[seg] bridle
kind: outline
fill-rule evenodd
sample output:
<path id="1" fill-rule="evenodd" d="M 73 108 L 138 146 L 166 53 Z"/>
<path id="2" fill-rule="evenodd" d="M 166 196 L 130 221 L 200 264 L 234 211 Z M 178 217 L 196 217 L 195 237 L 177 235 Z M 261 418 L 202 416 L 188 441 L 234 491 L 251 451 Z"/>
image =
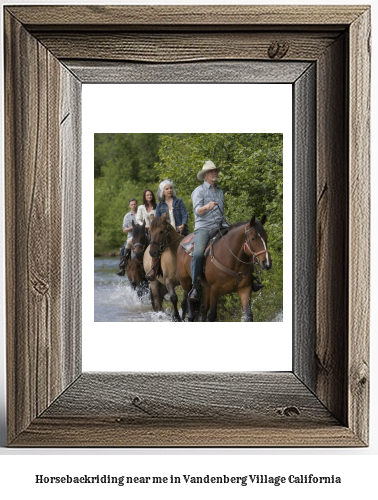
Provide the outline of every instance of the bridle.
<path id="1" fill-rule="evenodd" d="M 170 232 L 169 227 L 167 222 L 165 222 L 165 243 L 160 243 L 160 245 L 157 241 L 153 240 L 150 241 L 150 246 L 153 245 L 157 245 L 159 246 L 158 255 L 157 257 L 153 257 L 152 260 L 152 266 L 149 271 L 145 272 L 147 277 L 156 267 L 157 266 L 162 254 L 165 250 L 167 248 L 182 238 L 181 233 L 180 235 L 177 239 L 171 242 L 169 241 L 170 239 Z"/>
<path id="2" fill-rule="evenodd" d="M 253 228 L 248 229 L 246 224 L 244 234 L 243 247 L 246 254 L 248 255 L 247 250 L 249 251 L 252 258 L 252 260 L 248 262 L 243 261 L 236 256 L 228 246 L 223 234 L 220 234 L 226 246 L 232 255 L 240 262 L 246 264 L 246 266 L 243 270 L 238 272 L 233 270 L 226 267 L 217 260 L 214 255 L 213 250 L 213 243 L 210 244 L 210 254 L 211 262 L 217 267 L 224 272 L 236 278 L 235 290 L 242 280 L 247 274 L 250 268 L 250 266 L 254 266 L 255 263 L 261 268 L 260 259 L 257 257 L 265 252 L 267 256 L 267 261 L 269 258 L 269 252 L 267 249 L 264 241 L 260 234 L 256 231 L 258 236 L 260 237 L 264 245 L 265 249 L 256 253 L 252 248 L 252 247 L 248 238 L 248 234 Z"/>
<path id="3" fill-rule="evenodd" d="M 132 248 L 135 252 L 135 247 L 140 246 L 142 247 L 142 251 L 145 250 L 146 246 L 147 245 L 144 245 L 141 243 L 138 242 L 136 243 L 132 246 Z"/>
<path id="4" fill-rule="evenodd" d="M 267 261 L 270 255 L 268 250 L 263 239 L 260 234 L 256 231 L 257 234 L 260 238 L 265 248 L 262 251 L 256 252 L 252 249 L 252 247 L 248 238 L 248 234 L 251 230 L 256 229 L 252 227 L 252 228 L 247 229 L 247 224 L 245 227 L 243 244 L 244 252 L 248 255 L 247 249 L 250 253 L 250 256 L 252 256 L 252 261 L 246 262 L 238 258 L 232 251 L 224 238 L 223 234 L 220 234 L 226 246 L 230 252 L 238 261 L 247 265 L 254 264 L 260 265 L 261 268 L 260 262 L 258 256 L 264 253 L 268 254 L 267 255 Z"/>
<path id="5" fill-rule="evenodd" d="M 261 267 L 260 261 L 258 257 L 259 255 L 266 254 L 266 260 L 269 261 L 270 255 L 264 240 L 258 231 L 256 231 L 256 232 L 258 236 L 261 240 L 264 246 L 264 250 L 258 251 L 260 252 L 255 252 L 252 248 L 250 241 L 248 238 L 248 234 L 251 230 L 256 228 L 251 228 L 247 230 L 247 224 L 245 228 L 244 239 L 244 250 L 247 255 L 248 255 L 247 249 L 249 251 L 252 257 L 252 261 L 255 265 L 256 262 Z"/>
<path id="6" fill-rule="evenodd" d="M 132 250 L 136 255 L 136 247 L 141 247 L 141 248 L 140 252 L 144 252 L 148 244 L 148 235 L 145 230 L 144 235 L 145 244 L 139 243 L 141 242 L 137 242 L 131 246 Z"/>
<path id="7" fill-rule="evenodd" d="M 223 235 L 219 229 L 220 234 L 226 246 L 230 252 L 238 261 L 243 263 L 247 265 L 254 264 L 258 264 L 261 268 L 260 262 L 258 256 L 266 252 L 267 257 L 267 261 L 269 261 L 270 255 L 265 243 L 265 242 L 258 231 L 255 231 L 260 238 L 264 246 L 264 250 L 258 252 L 254 252 L 248 238 L 248 234 L 251 230 L 256 228 L 252 227 L 248 229 L 246 223 L 244 234 L 244 240 L 243 245 L 245 253 L 248 255 L 247 249 L 252 257 L 252 262 L 247 262 L 243 261 L 236 256 L 229 247 L 224 239 Z M 230 223 L 226 220 L 222 211 L 219 206 L 220 205 L 215 205 L 221 214 L 223 219 L 228 225 L 230 227 Z"/>
<path id="8" fill-rule="evenodd" d="M 159 247 L 159 254 L 158 258 L 160 258 L 165 249 L 172 245 L 176 242 L 180 240 L 182 237 L 181 235 L 175 240 L 171 242 L 169 241 L 170 239 L 170 232 L 169 227 L 167 222 L 165 222 L 165 242 L 159 244 L 157 241 L 153 240 L 150 241 L 150 246 L 153 245 L 158 245 Z"/>

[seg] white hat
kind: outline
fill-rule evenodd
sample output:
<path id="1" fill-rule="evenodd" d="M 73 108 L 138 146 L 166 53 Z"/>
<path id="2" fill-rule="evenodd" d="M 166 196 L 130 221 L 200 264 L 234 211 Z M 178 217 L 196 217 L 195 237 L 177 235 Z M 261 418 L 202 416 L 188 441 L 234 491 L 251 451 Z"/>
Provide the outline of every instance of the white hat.
<path id="1" fill-rule="evenodd" d="M 208 172 L 215 169 L 220 170 L 221 170 L 222 167 L 216 167 L 214 163 L 211 161 L 206 161 L 202 169 L 197 175 L 198 180 L 203 181 L 204 179 L 204 175 Z"/>

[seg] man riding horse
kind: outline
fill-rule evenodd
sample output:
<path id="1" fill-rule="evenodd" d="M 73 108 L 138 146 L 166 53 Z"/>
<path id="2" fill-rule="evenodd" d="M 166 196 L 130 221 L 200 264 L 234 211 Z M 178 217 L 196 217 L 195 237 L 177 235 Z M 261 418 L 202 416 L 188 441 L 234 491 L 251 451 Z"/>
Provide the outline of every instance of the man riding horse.
<path id="1" fill-rule="evenodd" d="M 193 255 L 191 265 L 192 287 L 188 295 L 189 300 L 195 302 L 199 300 L 200 292 L 201 276 L 204 253 L 210 239 L 210 235 L 214 230 L 223 228 L 228 226 L 223 214 L 224 210 L 224 197 L 223 192 L 217 183 L 219 171 L 222 167 L 217 168 L 212 161 L 206 161 L 201 171 L 197 173 L 197 178 L 204 182 L 194 190 L 191 196 L 193 203 L 193 207 L 195 219 L 195 238 Z M 254 292 L 263 286 L 255 283 L 254 283 Z"/>

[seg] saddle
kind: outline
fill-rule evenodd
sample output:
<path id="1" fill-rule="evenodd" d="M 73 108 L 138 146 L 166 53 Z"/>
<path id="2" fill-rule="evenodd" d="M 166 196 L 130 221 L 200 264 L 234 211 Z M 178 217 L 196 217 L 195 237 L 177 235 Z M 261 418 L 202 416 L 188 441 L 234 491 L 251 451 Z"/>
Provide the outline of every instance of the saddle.
<path id="1" fill-rule="evenodd" d="M 210 239 L 208 244 L 205 250 L 204 254 L 205 258 L 209 253 L 210 251 L 210 246 L 214 244 L 219 240 L 221 236 L 227 233 L 229 228 L 225 227 L 220 229 L 216 228 L 210 231 Z M 194 247 L 195 239 L 195 234 L 191 233 L 182 240 L 180 244 L 188 255 L 193 256 Z"/>
<path id="2" fill-rule="evenodd" d="M 210 233 L 211 238 L 206 248 L 204 254 L 205 259 L 210 252 L 212 247 L 223 235 L 227 233 L 229 228 L 214 228 Z M 192 257 L 193 255 L 195 239 L 195 234 L 191 233 L 182 240 L 180 244 L 188 255 Z M 215 259 L 213 260 L 214 264 L 223 271 L 236 277 L 236 286 L 238 285 L 243 276 L 241 274 L 226 268 Z M 252 288 L 254 292 L 260 291 L 263 286 L 255 276 L 252 276 Z M 205 277 L 205 270 L 206 264 L 204 258 L 202 272 L 202 283 L 204 286 L 208 286 Z M 213 253 L 210 254 L 213 256 Z"/>

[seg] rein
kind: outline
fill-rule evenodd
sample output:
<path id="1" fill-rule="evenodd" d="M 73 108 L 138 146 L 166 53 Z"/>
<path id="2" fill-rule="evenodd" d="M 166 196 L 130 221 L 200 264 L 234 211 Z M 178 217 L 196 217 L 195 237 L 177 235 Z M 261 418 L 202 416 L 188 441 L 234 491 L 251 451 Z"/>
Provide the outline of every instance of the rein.
<path id="1" fill-rule="evenodd" d="M 245 226 L 244 239 L 243 246 L 244 250 L 247 255 L 246 248 L 251 252 L 252 261 L 248 262 L 243 261 L 236 256 L 232 251 L 227 244 L 223 235 L 221 235 L 226 246 L 232 255 L 240 262 L 246 264 L 246 267 L 242 271 L 238 272 L 235 271 L 226 267 L 217 260 L 214 255 L 213 248 L 213 243 L 210 244 L 210 254 L 211 262 L 217 267 L 224 272 L 236 278 L 235 290 L 245 276 L 251 265 L 253 266 L 255 263 L 260 266 L 258 255 L 265 253 L 269 254 L 268 250 L 265 249 L 259 252 L 254 252 L 251 246 L 247 236 L 249 231 L 250 231 L 254 228 L 247 230 L 247 226 Z"/>
<path id="2" fill-rule="evenodd" d="M 258 252 L 254 252 L 247 237 L 248 232 L 252 230 L 252 228 L 248 229 L 250 230 L 245 229 L 244 244 L 244 250 L 247 255 L 246 249 L 248 249 L 251 253 L 251 255 L 253 259 L 253 263 L 255 263 L 256 262 L 259 266 L 260 264 L 259 260 L 257 257 L 262 254 L 266 253 L 270 256 L 268 249 L 266 248 L 263 250 Z M 261 234 L 257 233 L 261 239 L 262 239 Z"/>
<path id="3" fill-rule="evenodd" d="M 160 258 L 165 249 L 172 245 L 181 239 L 182 237 L 181 235 L 175 240 L 171 242 L 168 243 L 170 236 L 169 227 L 167 223 L 165 224 L 166 230 L 166 239 L 165 244 L 160 244 L 159 247 L 159 257 L 157 258 Z M 153 240 L 150 243 L 151 246 L 153 244 L 158 245 L 158 244 L 159 243 Z"/>
<path id="4" fill-rule="evenodd" d="M 148 234 L 145 229 L 144 237 L 145 241 L 145 244 L 139 243 L 141 242 L 135 242 L 137 243 L 133 244 L 132 248 L 135 252 L 135 247 L 139 246 L 142 247 L 142 251 L 144 251 L 148 244 L 149 239 Z"/>
<path id="5" fill-rule="evenodd" d="M 132 245 L 132 251 L 134 252 L 134 256 L 133 258 L 138 264 L 142 264 L 143 260 L 140 260 L 136 258 L 136 247 L 139 246 L 141 247 L 141 252 L 144 252 L 147 246 L 148 240 L 148 234 L 145 232 L 144 236 L 145 240 L 145 244 L 139 243 L 141 242 L 136 242 L 136 243 Z"/>
<path id="6" fill-rule="evenodd" d="M 144 245 L 138 242 L 139 243 L 135 243 L 132 247 L 134 251 L 136 246 L 141 246 L 143 251 L 146 247 L 146 245 Z"/>
<path id="7" fill-rule="evenodd" d="M 167 248 L 175 243 L 181 239 L 183 239 L 182 238 L 181 234 L 177 239 L 173 241 L 168 243 L 168 241 L 170 237 L 169 227 L 167 223 L 165 224 L 166 230 L 166 240 L 165 244 L 160 244 L 159 247 L 159 253 L 158 257 L 152 258 L 152 262 L 156 261 L 155 262 L 150 269 L 145 275 L 149 275 L 153 269 L 157 266 L 162 254 L 165 250 Z M 159 244 L 155 241 L 154 240 L 150 241 L 150 245 L 154 244 L 157 245 Z"/>
<path id="8" fill-rule="evenodd" d="M 269 255 L 269 250 L 265 249 L 259 252 L 255 253 L 251 247 L 250 243 L 247 238 L 247 233 L 253 229 L 254 228 L 250 228 L 248 231 L 245 227 L 244 240 L 244 249 L 246 249 L 246 248 L 250 251 L 253 258 L 253 263 L 255 263 L 256 262 L 259 266 L 259 259 L 256 257 L 264 253 L 268 253 Z M 211 210 L 211 212 L 216 208 L 218 209 L 222 216 L 222 218 L 230 228 L 231 224 L 225 219 L 224 214 L 220 208 L 218 204 Z M 232 251 L 227 244 L 228 243 L 224 240 L 224 242 L 226 245 L 231 254 L 239 261 L 245 264 L 249 265 L 251 263 L 243 261 L 236 256 Z M 220 228 L 219 227 L 219 232 L 222 238 L 224 239 L 224 235 L 220 232 Z M 244 252 L 248 255 L 247 251 Z M 213 216 L 215 222 L 215 218 L 213 214 Z"/>

